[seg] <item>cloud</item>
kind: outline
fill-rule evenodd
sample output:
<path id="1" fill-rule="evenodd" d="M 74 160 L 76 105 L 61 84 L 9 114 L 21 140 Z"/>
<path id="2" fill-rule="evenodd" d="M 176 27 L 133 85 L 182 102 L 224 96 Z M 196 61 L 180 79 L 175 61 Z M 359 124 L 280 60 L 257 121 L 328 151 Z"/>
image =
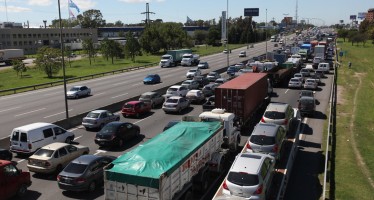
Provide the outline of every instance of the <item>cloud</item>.
<path id="1" fill-rule="evenodd" d="M 12 13 L 27 12 L 32 10 L 29 8 L 20 7 L 12 6 L 7 6 L 7 11 L 8 13 Z M 5 7 L 0 7 L 0 11 L 4 12 L 6 11 Z"/>
<path id="2" fill-rule="evenodd" d="M 120 2 L 131 3 L 149 3 L 153 1 L 151 0 L 119 0 Z M 163 2 L 166 0 L 154 0 L 154 2 Z"/>
<path id="3" fill-rule="evenodd" d="M 52 4 L 52 0 L 29 0 L 28 3 L 29 5 L 36 6 L 48 6 Z"/>

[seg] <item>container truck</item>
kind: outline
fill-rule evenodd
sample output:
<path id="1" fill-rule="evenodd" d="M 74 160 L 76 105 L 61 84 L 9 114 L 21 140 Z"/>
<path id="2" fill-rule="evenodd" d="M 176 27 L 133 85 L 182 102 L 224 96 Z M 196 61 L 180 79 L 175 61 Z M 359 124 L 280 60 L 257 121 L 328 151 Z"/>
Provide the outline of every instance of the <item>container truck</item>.
<path id="1" fill-rule="evenodd" d="M 252 119 L 262 107 L 267 105 L 270 101 L 270 94 L 269 94 L 272 89 L 266 73 L 245 73 L 221 85 L 215 89 L 215 107 L 218 108 L 224 109 L 228 112 L 236 114 L 238 126 L 245 126 L 250 125 L 257 122 Z"/>
<path id="2" fill-rule="evenodd" d="M 316 47 L 315 45 L 314 52 L 314 57 L 319 57 L 323 60 L 325 60 L 325 54 L 326 50 L 325 45 L 317 45 Z"/>
<path id="3" fill-rule="evenodd" d="M 198 65 L 200 61 L 199 58 L 200 58 L 199 55 L 195 54 L 187 53 L 182 56 L 181 65 L 184 66 L 193 66 Z"/>
<path id="4" fill-rule="evenodd" d="M 3 49 L 1 50 L 0 51 L 0 63 L 5 63 L 7 65 L 11 65 L 13 60 L 23 60 L 27 58 L 24 55 L 24 50 L 22 49 Z"/>
<path id="5" fill-rule="evenodd" d="M 167 51 L 167 53 L 161 57 L 161 60 L 159 64 L 162 67 L 171 67 L 176 66 L 181 63 L 183 55 L 186 54 L 191 54 L 192 52 L 192 50 L 190 49 L 181 49 L 179 50 L 171 50 Z"/>
<path id="6" fill-rule="evenodd" d="M 196 192 L 201 193 L 205 193 L 209 185 L 208 179 L 212 174 L 219 173 L 223 175 L 225 159 L 231 151 L 229 150 L 239 151 L 238 145 L 240 142 L 240 133 L 234 126 L 233 120 L 236 116 L 232 113 L 228 113 L 220 109 L 216 109 L 209 112 L 203 112 L 197 117 L 185 116 L 183 120 L 160 134 L 134 149 L 122 155 L 104 168 L 104 188 L 106 200 L 125 199 L 137 200 L 156 199 L 160 200 L 181 199 L 194 199 L 193 196 Z M 232 149 L 226 148 L 224 144 L 228 144 Z"/>
<path id="7" fill-rule="evenodd" d="M 310 44 L 305 44 L 301 45 L 299 53 L 301 56 L 300 52 L 302 49 L 306 50 L 306 54 L 305 57 L 306 55 L 306 60 L 307 60 L 311 57 L 312 51 L 312 45 Z"/>
<path id="8" fill-rule="evenodd" d="M 295 70 L 299 69 L 298 68 L 293 62 L 285 62 L 280 66 L 279 70 L 272 72 L 268 72 L 267 74 L 269 79 L 273 87 L 279 86 L 290 78 Z"/>

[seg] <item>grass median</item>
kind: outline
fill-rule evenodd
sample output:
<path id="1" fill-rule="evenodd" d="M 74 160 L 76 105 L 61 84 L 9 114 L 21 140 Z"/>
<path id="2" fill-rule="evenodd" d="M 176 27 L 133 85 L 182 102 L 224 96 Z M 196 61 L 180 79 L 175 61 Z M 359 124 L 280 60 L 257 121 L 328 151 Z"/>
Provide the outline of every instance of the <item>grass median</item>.
<path id="1" fill-rule="evenodd" d="M 340 66 L 338 70 L 338 90 L 336 118 L 336 138 L 335 161 L 334 180 L 335 184 L 331 186 L 335 190 L 334 199 L 373 199 L 374 184 L 373 186 L 374 174 L 374 141 L 374 110 L 373 106 L 374 98 L 374 46 L 367 43 L 364 47 L 361 43 L 357 46 L 339 39 L 337 48 L 342 51 L 346 52 L 344 56 L 339 58 Z M 352 67 L 348 68 L 348 62 L 352 62 Z"/>
<path id="2" fill-rule="evenodd" d="M 65 59 L 66 73 L 66 78 L 72 78 L 94 74 L 107 72 L 120 69 L 136 66 L 141 66 L 148 65 L 154 63 L 158 63 L 160 60 L 161 53 L 160 55 L 145 55 L 136 57 L 136 62 L 132 62 L 128 59 L 114 59 L 114 64 L 112 64 L 110 59 L 107 60 L 99 56 L 92 60 L 92 65 L 89 64 L 88 58 L 84 58 L 79 60 L 72 60 L 69 65 L 68 59 Z M 18 76 L 14 70 L 10 68 L 8 69 L 0 70 L 0 90 L 4 90 L 8 89 L 21 87 L 58 81 L 63 79 L 63 74 L 62 70 L 52 78 L 48 78 L 44 72 L 37 69 L 31 66 L 27 71 L 23 73 L 22 77 Z M 192 48 L 193 52 L 202 56 L 209 55 L 222 52 L 224 48 L 223 46 L 219 47 L 205 46 L 199 46 Z M 245 46 L 242 44 L 237 44 L 233 45 L 229 45 L 231 50 L 237 48 Z M 11 94 L 12 92 L 7 93 Z"/>

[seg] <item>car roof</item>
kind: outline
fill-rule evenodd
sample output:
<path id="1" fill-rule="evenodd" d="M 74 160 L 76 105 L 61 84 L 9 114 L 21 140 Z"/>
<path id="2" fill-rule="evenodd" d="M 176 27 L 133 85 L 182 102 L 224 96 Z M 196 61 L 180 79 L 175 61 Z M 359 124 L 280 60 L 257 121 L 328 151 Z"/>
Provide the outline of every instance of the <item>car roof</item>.
<path id="1" fill-rule="evenodd" d="M 168 98 L 171 99 L 180 99 L 185 97 L 176 96 L 172 96 Z"/>
<path id="2" fill-rule="evenodd" d="M 140 101 L 130 101 L 125 104 L 131 104 L 132 105 L 142 102 Z"/>
<path id="3" fill-rule="evenodd" d="M 174 85 L 172 86 L 168 87 L 170 88 L 179 88 L 183 86 L 180 85 Z"/>
<path id="4" fill-rule="evenodd" d="M 189 90 L 188 93 L 196 93 L 201 91 L 202 90 L 192 89 L 194 90 Z"/>
<path id="5" fill-rule="evenodd" d="M 285 112 L 288 106 L 288 104 L 284 103 L 269 103 L 268 107 L 267 107 L 266 111 L 274 111 Z"/>
<path id="6" fill-rule="evenodd" d="M 314 100 L 314 97 L 308 96 L 301 96 L 299 100 L 305 99 L 306 100 Z"/>
<path id="7" fill-rule="evenodd" d="M 87 165 L 103 157 L 104 156 L 94 155 L 81 155 L 81 156 L 77 158 L 72 161 L 74 163 L 85 164 Z"/>
<path id="8" fill-rule="evenodd" d="M 260 123 L 258 124 L 257 124 L 253 132 L 252 131 L 252 135 L 262 135 L 274 137 L 276 134 L 279 127 L 279 125 L 268 123 Z"/>
<path id="9" fill-rule="evenodd" d="M 152 95 L 158 92 L 146 92 L 141 95 Z"/>
<path id="10" fill-rule="evenodd" d="M 60 142 L 57 142 L 50 144 L 43 147 L 41 148 L 43 149 L 56 150 L 66 146 L 71 145 L 69 144 Z"/>
<path id="11" fill-rule="evenodd" d="M 241 172 L 245 172 L 251 174 L 258 174 L 261 168 L 260 167 L 265 157 L 265 154 L 251 153 L 239 153 L 237 157 L 234 164 L 233 164 L 231 169 L 229 170 L 232 171 Z"/>
<path id="12" fill-rule="evenodd" d="M 298 78 L 291 78 L 290 81 L 292 80 L 293 81 L 300 81 L 300 79 Z"/>
<path id="13" fill-rule="evenodd" d="M 37 122 L 35 123 L 34 123 L 22 126 L 17 128 L 17 130 L 26 131 L 39 128 L 51 125 L 54 125 L 50 123 L 41 122 Z"/>
<path id="14" fill-rule="evenodd" d="M 99 113 L 108 112 L 108 110 L 94 110 L 89 112 L 93 113 Z"/>
<path id="15" fill-rule="evenodd" d="M 183 83 L 188 82 L 193 82 L 195 80 L 187 80 L 183 81 Z"/>

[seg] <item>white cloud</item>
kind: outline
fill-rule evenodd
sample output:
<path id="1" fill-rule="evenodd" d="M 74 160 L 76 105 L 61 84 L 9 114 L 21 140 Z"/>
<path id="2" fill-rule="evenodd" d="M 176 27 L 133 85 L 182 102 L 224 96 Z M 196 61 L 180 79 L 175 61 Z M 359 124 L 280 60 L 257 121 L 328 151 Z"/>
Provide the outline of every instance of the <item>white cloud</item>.
<path id="1" fill-rule="evenodd" d="M 120 2 L 131 3 L 149 3 L 153 1 L 151 0 L 119 0 Z M 166 0 L 153 0 L 156 2 L 163 2 Z"/>
<path id="2" fill-rule="evenodd" d="M 48 6 L 52 4 L 52 0 L 29 0 L 28 3 L 29 5 L 36 6 Z"/>
<path id="3" fill-rule="evenodd" d="M 12 6 L 7 6 L 7 12 L 10 13 L 15 13 L 24 12 L 31 11 L 31 9 L 29 8 L 20 7 Z M 0 7 L 0 11 L 4 12 L 6 11 L 5 7 Z"/>

